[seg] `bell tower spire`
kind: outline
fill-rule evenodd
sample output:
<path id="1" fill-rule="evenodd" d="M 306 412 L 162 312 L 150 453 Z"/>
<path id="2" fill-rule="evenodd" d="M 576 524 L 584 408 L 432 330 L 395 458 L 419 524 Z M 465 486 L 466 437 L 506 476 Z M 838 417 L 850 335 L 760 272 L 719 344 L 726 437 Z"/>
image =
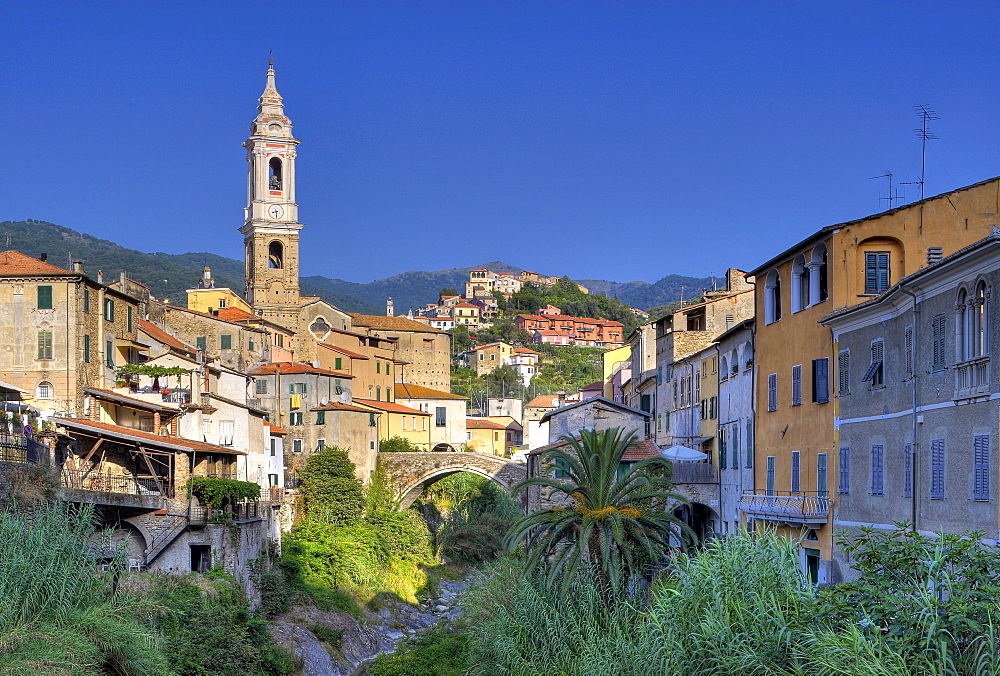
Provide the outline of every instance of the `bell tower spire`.
<path id="1" fill-rule="evenodd" d="M 247 190 L 248 196 L 244 224 L 239 230 L 244 234 L 247 299 L 262 316 L 281 323 L 296 319 L 300 303 L 299 278 L 299 232 L 303 226 L 299 221 L 295 199 L 295 169 L 296 147 L 300 142 L 292 134 L 292 123 L 285 114 L 283 100 L 276 87 L 274 63 L 272 58 L 268 64 L 265 88 L 259 99 L 258 113 L 250 127 L 250 135 L 244 144 L 248 166 Z"/>

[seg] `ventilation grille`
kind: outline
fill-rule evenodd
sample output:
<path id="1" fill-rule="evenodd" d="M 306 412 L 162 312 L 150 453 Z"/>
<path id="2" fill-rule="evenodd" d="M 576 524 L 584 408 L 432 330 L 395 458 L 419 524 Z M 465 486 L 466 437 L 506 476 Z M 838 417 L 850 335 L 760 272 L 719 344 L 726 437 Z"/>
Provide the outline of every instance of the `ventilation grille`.
<path id="1" fill-rule="evenodd" d="M 943 247 L 928 247 L 927 252 L 927 264 L 933 264 L 939 262 L 943 257 Z"/>

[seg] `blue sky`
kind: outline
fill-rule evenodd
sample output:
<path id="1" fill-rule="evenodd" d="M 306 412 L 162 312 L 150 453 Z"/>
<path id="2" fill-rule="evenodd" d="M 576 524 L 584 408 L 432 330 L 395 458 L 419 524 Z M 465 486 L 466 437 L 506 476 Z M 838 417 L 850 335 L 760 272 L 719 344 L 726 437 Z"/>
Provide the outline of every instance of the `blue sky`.
<path id="1" fill-rule="evenodd" d="M 274 51 L 280 92 L 299 138 L 298 195 L 303 231 L 302 272 L 363 282 L 411 269 L 441 269 L 498 260 L 551 274 L 651 282 L 669 273 L 703 276 L 733 266 L 749 269 L 822 226 L 881 211 L 887 183 L 869 178 L 891 170 L 899 182 L 919 179 L 920 151 L 913 104 L 929 104 L 939 115 L 927 160 L 928 196 L 998 175 L 1000 89 L 996 35 L 1000 3 L 518 2 L 327 2 L 273 3 L 15 3 L 5 7 L 3 76 L 7 136 L 0 219 L 44 219 L 146 251 L 208 251 L 241 258 L 245 184 L 244 141 L 263 85 L 269 49 Z M 920 194 L 913 185 L 903 187 L 908 202 Z"/>

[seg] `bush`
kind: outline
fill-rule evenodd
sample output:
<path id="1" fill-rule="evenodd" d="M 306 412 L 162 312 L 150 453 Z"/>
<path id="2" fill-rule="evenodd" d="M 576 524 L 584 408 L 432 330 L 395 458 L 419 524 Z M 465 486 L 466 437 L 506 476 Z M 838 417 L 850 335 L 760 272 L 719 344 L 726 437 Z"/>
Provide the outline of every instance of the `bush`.
<path id="1" fill-rule="evenodd" d="M 468 663 L 467 638 L 465 634 L 444 628 L 434 627 L 419 635 L 401 642 L 394 653 L 379 656 L 369 668 L 368 673 L 372 676 L 462 676 L 467 673 Z"/>
<path id="2" fill-rule="evenodd" d="M 474 564 L 495 559 L 503 550 L 503 536 L 512 523 L 522 516 L 521 509 L 506 492 L 489 479 L 468 473 L 460 473 L 442 480 L 428 489 L 427 494 L 437 496 L 437 503 L 440 508 L 447 509 L 447 516 L 437 533 L 437 549 L 439 554 L 459 563 Z"/>
<path id="3" fill-rule="evenodd" d="M 192 477 L 188 482 L 188 487 L 191 494 L 199 498 L 203 504 L 209 505 L 215 509 L 222 509 L 226 506 L 246 500 L 257 500 L 260 496 L 260 487 L 258 483 L 230 479 L 202 477 Z"/>
<path id="4" fill-rule="evenodd" d="M 379 443 L 379 452 L 419 452 L 423 450 L 407 439 L 399 436 L 394 436 Z"/>
<path id="5" fill-rule="evenodd" d="M 361 519 L 364 507 L 362 483 L 355 475 L 355 465 L 349 458 L 348 451 L 328 446 L 309 458 L 304 469 L 300 473 L 303 483 L 302 490 L 305 496 L 306 506 L 310 519 L 317 519 L 333 524 L 348 524 L 355 523 Z"/>

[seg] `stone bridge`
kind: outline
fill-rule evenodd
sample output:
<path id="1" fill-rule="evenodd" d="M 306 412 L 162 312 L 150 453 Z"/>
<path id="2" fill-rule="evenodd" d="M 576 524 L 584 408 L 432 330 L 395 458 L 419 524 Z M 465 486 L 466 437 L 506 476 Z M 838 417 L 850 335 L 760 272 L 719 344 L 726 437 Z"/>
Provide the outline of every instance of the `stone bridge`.
<path id="1" fill-rule="evenodd" d="M 378 454 L 378 460 L 385 468 L 388 479 L 396 486 L 401 497 L 400 508 L 407 509 L 425 488 L 440 479 L 459 472 L 468 472 L 488 478 L 510 493 L 515 485 L 526 478 L 526 464 L 512 462 L 490 454 L 475 452 L 391 452 Z"/>

